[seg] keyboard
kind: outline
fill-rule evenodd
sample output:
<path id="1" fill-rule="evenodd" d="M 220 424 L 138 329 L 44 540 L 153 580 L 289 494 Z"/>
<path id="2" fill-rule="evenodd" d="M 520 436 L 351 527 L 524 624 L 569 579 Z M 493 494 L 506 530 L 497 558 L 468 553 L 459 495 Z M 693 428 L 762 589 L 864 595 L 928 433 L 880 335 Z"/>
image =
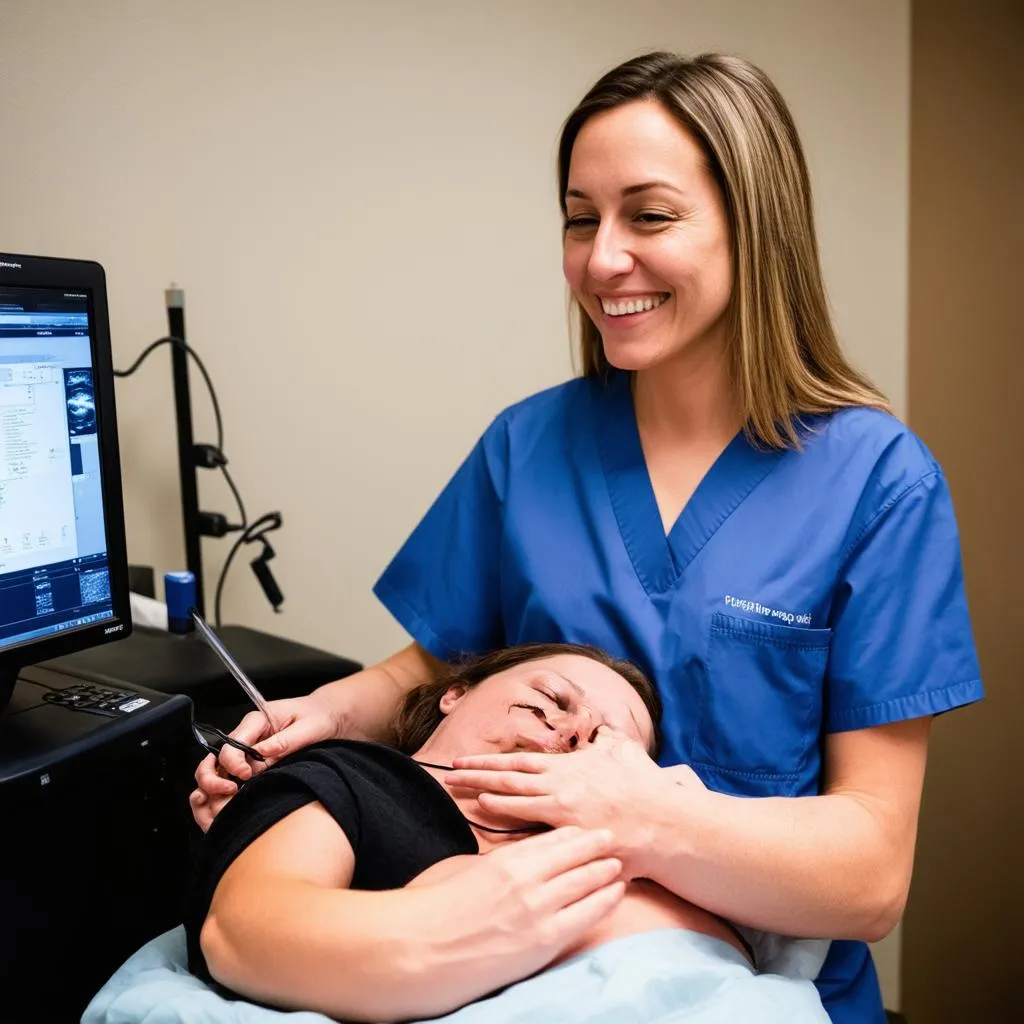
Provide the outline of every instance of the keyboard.
<path id="1" fill-rule="evenodd" d="M 119 717 L 130 714 L 147 705 L 151 702 L 134 691 L 108 687 L 93 683 L 80 682 L 66 688 L 48 690 L 42 697 L 43 701 L 70 709 L 108 717 Z"/>

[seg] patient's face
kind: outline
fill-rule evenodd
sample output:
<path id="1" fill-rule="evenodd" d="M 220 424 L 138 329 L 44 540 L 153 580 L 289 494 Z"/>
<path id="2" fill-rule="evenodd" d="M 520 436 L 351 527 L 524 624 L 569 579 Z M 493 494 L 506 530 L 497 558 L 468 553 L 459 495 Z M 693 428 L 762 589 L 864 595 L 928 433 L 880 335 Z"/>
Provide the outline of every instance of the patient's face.
<path id="1" fill-rule="evenodd" d="M 601 724 L 633 738 L 650 750 L 653 744 L 653 726 L 644 702 L 631 685 L 614 671 L 590 658 L 574 654 L 561 654 L 523 664 L 497 674 L 472 687 L 452 686 L 441 699 L 440 708 L 446 717 L 434 736 L 462 754 L 524 750 L 567 753 L 589 745 Z"/>

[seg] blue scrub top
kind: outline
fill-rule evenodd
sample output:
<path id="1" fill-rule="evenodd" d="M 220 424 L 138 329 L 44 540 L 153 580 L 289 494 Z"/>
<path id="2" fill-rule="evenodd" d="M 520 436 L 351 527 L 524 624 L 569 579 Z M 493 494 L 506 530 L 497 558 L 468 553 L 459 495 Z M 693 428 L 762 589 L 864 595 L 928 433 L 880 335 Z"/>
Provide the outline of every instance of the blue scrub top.
<path id="1" fill-rule="evenodd" d="M 764 450 L 738 434 L 712 466 L 666 537 L 643 456 L 627 373 L 614 373 L 608 383 L 580 378 L 533 396 L 498 415 L 377 583 L 374 592 L 417 642 L 441 660 L 529 641 L 585 642 L 634 661 L 656 682 L 664 705 L 662 764 L 687 763 L 716 791 L 746 796 L 800 796 L 820 793 L 822 735 L 943 712 L 981 698 L 982 690 L 963 586 L 957 530 L 945 478 L 929 452 L 905 426 L 881 411 L 857 408 L 805 419 L 801 451 Z M 834 942 L 817 985 L 833 1022 L 885 1021 L 874 966 L 863 942 Z"/>

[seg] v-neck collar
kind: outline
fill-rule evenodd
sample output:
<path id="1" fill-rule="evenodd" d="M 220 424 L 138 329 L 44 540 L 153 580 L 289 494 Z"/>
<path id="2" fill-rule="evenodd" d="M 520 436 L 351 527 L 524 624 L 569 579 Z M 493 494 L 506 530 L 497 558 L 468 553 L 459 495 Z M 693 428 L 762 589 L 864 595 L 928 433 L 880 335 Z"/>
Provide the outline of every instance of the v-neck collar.
<path id="1" fill-rule="evenodd" d="M 753 447 L 741 430 L 730 442 L 705 474 L 666 536 L 644 455 L 637 425 L 628 372 L 616 372 L 607 384 L 594 383 L 591 406 L 597 445 L 619 531 L 641 584 L 649 594 L 663 592 L 673 586 L 701 549 L 740 504 L 773 469 L 783 452 Z"/>

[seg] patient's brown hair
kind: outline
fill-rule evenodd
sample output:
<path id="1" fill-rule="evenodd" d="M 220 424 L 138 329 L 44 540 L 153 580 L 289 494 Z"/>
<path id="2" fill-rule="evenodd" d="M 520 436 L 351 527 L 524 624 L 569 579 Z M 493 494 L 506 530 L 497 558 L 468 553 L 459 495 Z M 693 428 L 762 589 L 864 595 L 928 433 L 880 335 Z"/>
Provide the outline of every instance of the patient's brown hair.
<path id="1" fill-rule="evenodd" d="M 441 697 L 453 685 L 473 686 L 496 674 L 526 663 L 565 654 L 587 657 L 607 667 L 618 674 L 637 691 L 651 716 L 654 737 L 652 755 L 656 757 L 660 746 L 661 701 L 653 685 L 636 665 L 624 659 L 617 659 L 598 648 L 589 645 L 561 643 L 531 643 L 500 649 L 452 666 L 449 671 L 437 679 L 419 686 L 407 694 L 400 707 L 394 726 L 397 748 L 408 755 L 420 749 L 445 718 L 439 707 Z"/>

